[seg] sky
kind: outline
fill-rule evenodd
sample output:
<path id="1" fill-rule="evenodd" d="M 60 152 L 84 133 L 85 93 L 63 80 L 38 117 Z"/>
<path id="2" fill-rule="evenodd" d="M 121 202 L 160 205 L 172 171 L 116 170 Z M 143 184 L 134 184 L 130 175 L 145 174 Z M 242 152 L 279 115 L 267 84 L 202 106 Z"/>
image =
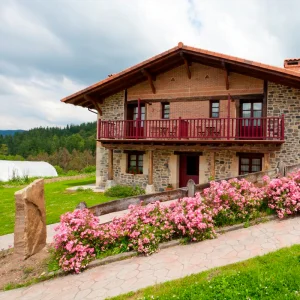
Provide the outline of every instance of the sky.
<path id="1" fill-rule="evenodd" d="M 299 16 L 300 0 L 0 0 L 0 129 L 27 129 L 43 126 L 60 126 L 95 121 L 95 115 L 86 109 L 61 103 L 60 99 L 105 78 L 110 74 L 118 72 L 177 45 L 179 41 L 187 45 L 223 53 L 282 67 L 284 58 L 300 58 L 300 20 Z"/>

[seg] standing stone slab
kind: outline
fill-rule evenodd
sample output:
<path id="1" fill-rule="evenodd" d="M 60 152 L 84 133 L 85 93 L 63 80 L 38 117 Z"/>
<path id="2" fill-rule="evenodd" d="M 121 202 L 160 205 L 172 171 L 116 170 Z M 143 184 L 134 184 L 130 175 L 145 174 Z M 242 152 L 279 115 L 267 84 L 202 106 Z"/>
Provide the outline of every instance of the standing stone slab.
<path id="1" fill-rule="evenodd" d="M 25 259 L 42 250 L 46 244 L 46 237 L 47 233 L 46 228 L 46 219 L 44 193 L 44 180 L 41 179 L 36 180 L 25 188 L 15 193 L 15 203 L 16 207 L 15 220 L 14 243 L 14 253 L 21 256 Z"/>
<path id="2" fill-rule="evenodd" d="M 195 195 L 195 182 L 191 179 L 189 179 L 187 183 L 188 193 L 188 197 L 194 197 Z"/>

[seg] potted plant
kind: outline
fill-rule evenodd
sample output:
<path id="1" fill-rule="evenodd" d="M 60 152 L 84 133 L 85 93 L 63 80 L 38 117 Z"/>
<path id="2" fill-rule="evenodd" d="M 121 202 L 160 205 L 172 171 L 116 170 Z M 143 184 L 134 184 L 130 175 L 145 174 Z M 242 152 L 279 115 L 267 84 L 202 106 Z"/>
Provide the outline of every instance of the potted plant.
<path id="1" fill-rule="evenodd" d="M 167 191 L 169 191 L 174 189 L 172 184 L 168 184 L 166 188 L 164 189 Z"/>
<path id="2" fill-rule="evenodd" d="M 128 173 L 131 174 L 135 175 L 137 173 L 136 168 L 132 167 L 131 166 L 128 170 Z"/>
<path id="3" fill-rule="evenodd" d="M 135 175 L 138 174 L 142 174 L 144 173 L 140 170 L 138 170 L 134 167 L 130 167 L 128 170 L 128 173 L 131 174 Z"/>

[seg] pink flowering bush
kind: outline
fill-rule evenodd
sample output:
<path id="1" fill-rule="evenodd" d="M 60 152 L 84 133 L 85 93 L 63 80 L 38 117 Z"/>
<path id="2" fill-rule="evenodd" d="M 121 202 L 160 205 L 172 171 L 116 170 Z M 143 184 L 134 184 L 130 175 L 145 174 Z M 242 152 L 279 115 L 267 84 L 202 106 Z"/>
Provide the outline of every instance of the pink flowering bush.
<path id="1" fill-rule="evenodd" d="M 233 224 L 237 222 L 241 222 L 246 220 L 250 220 L 257 217 L 263 203 L 264 194 L 263 190 L 255 186 L 250 182 L 244 179 L 239 180 L 235 178 L 227 181 L 223 180 L 219 182 L 212 181 L 209 188 L 204 189 L 203 194 L 205 203 L 212 208 L 215 224 L 218 226 Z"/>
<path id="2" fill-rule="evenodd" d="M 54 237 L 54 247 L 55 247 L 57 256 L 60 257 L 59 264 L 64 271 L 74 271 L 78 274 L 95 256 L 93 243 L 99 236 L 98 226 L 99 220 L 86 209 L 82 210 L 76 210 L 72 213 L 67 213 L 61 216 L 60 225 L 54 229 L 59 232 Z"/>
<path id="3" fill-rule="evenodd" d="M 72 271 L 79 273 L 93 259 L 106 252 L 110 251 L 117 253 L 134 250 L 147 255 L 151 254 L 158 250 L 159 243 L 170 240 L 174 237 L 184 237 L 191 241 L 198 241 L 207 238 L 213 238 L 215 234 L 213 226 L 212 213 L 206 205 L 202 203 L 200 198 L 185 198 L 168 207 L 163 206 L 158 202 L 144 206 L 140 205 L 134 206 L 130 206 L 130 212 L 126 215 L 116 218 L 110 223 L 100 225 L 98 219 L 86 209 L 82 210 L 76 210 L 72 213 L 67 213 L 61 216 L 61 223 L 56 229 L 57 233 L 54 238 L 54 244 L 60 267 L 65 271 Z"/>
<path id="4" fill-rule="evenodd" d="M 266 184 L 265 187 L 265 196 L 267 200 L 268 205 L 271 209 L 275 210 L 279 218 L 280 218 L 300 212 L 300 171 L 291 174 L 287 177 L 277 178 L 271 180 L 266 176 L 263 178 Z"/>
<path id="5" fill-rule="evenodd" d="M 129 207 L 130 211 L 127 215 L 114 219 L 112 222 L 103 226 L 105 231 L 109 232 L 114 238 L 117 243 L 122 244 L 126 243 L 127 249 L 125 250 L 134 250 L 147 255 L 151 254 L 157 250 L 160 242 L 171 239 L 174 231 L 168 222 L 167 217 L 168 208 L 160 205 L 157 201 L 156 203 L 145 206 L 139 205 L 135 206 L 133 205 Z"/>
<path id="6" fill-rule="evenodd" d="M 213 217 L 212 210 L 204 203 L 202 201 L 200 194 L 196 193 L 195 197 L 187 197 L 179 200 L 171 204 L 169 208 L 168 218 L 169 222 L 173 225 L 174 231 L 177 236 L 184 237 L 191 241 L 199 241 L 210 238 L 214 238 L 215 236 Z"/>

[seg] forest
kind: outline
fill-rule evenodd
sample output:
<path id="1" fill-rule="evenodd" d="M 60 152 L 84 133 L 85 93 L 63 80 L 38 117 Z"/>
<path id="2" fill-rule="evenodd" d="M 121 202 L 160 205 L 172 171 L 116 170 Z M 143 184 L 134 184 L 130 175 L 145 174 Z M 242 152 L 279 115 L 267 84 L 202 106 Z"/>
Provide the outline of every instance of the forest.
<path id="1" fill-rule="evenodd" d="M 13 135 L 0 135 L 0 159 L 17 160 L 29 160 L 46 161 L 57 167 L 58 171 L 65 172 L 72 170 L 81 171 L 86 168 L 91 168 L 95 166 L 96 134 L 96 122 L 90 122 L 77 125 L 68 125 L 64 128 L 55 127 L 37 128 L 22 132 L 17 132 Z"/>

